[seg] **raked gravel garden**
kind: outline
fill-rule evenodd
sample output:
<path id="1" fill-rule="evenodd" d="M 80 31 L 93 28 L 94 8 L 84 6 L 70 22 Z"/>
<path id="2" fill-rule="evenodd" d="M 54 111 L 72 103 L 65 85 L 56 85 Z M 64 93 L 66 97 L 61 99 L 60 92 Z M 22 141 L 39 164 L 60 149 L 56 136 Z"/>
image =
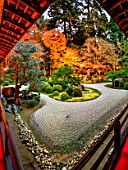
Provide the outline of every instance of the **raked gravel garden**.
<path id="1" fill-rule="evenodd" d="M 18 125 L 20 132 L 20 138 L 22 139 L 22 143 L 26 144 L 28 146 L 28 150 L 33 154 L 35 159 L 37 163 L 41 169 L 67 170 L 71 169 L 78 160 L 86 153 L 89 148 L 102 134 L 105 129 L 109 126 L 116 115 L 128 100 L 128 91 L 126 90 L 110 89 L 112 88 L 105 87 L 105 83 L 98 84 L 88 84 L 83 86 L 85 86 L 97 89 L 102 93 L 97 99 L 81 102 L 66 102 L 58 101 L 43 94 L 41 94 L 41 99 L 45 104 L 45 105 L 32 114 L 30 120 L 30 125 L 34 128 L 36 132 L 43 142 L 45 144 L 40 145 L 33 135 L 32 131 L 29 128 L 27 124 L 23 121 L 18 113 L 16 114 L 15 119 Z M 52 156 L 53 152 L 56 153 L 60 152 L 62 154 L 66 153 L 70 153 L 70 158 L 67 159 L 67 161 L 58 161 Z"/>

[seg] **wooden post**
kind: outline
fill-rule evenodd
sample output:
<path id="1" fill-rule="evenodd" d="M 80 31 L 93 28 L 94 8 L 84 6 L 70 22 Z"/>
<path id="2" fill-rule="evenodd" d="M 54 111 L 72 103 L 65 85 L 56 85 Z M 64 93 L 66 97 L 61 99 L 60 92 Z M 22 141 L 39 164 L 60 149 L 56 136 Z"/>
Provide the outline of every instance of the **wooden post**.
<path id="1" fill-rule="evenodd" d="M 117 123 L 115 127 L 114 128 L 114 133 L 115 137 L 114 146 L 115 150 L 120 151 L 121 147 L 121 143 L 120 130 L 120 122 L 117 118 Z"/>

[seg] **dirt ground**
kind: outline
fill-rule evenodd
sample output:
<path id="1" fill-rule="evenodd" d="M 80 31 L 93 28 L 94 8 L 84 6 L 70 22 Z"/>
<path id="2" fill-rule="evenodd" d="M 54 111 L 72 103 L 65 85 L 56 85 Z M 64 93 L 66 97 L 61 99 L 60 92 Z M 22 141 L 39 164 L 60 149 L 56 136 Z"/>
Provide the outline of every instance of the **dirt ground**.
<path id="1" fill-rule="evenodd" d="M 11 113 L 7 113 L 7 120 L 8 120 L 11 132 L 13 135 L 13 136 L 16 146 L 21 162 L 21 163 L 23 166 L 24 170 L 40 170 L 40 169 L 36 163 L 36 162 L 33 155 L 32 155 L 30 151 L 28 151 L 28 147 L 24 144 L 22 142 L 19 135 L 19 132 L 17 124 L 14 120 L 14 115 Z M 31 110 L 29 110 L 27 111 L 28 115 L 32 113 L 33 111 Z"/>

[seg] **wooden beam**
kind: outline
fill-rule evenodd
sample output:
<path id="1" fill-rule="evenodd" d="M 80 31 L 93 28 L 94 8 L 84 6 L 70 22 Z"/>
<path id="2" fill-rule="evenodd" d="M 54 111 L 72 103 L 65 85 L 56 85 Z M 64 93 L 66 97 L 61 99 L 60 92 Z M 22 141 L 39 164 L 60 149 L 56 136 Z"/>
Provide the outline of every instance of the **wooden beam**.
<path id="1" fill-rule="evenodd" d="M 35 5 L 34 3 L 27 0 L 20 0 L 21 2 L 28 6 L 30 6 L 28 7 L 35 11 L 39 13 L 41 16 L 43 12 L 40 7 L 40 6 Z"/>
<path id="2" fill-rule="evenodd" d="M 21 29 L 26 30 L 28 29 L 24 26 L 18 23 L 13 20 L 9 20 L 8 18 L 3 18 L 3 21 L 5 21 L 11 24 L 20 28 Z"/>
<path id="3" fill-rule="evenodd" d="M 128 16 L 118 22 L 118 23 L 120 26 L 123 22 L 128 21 Z"/>
<path id="4" fill-rule="evenodd" d="M 11 41 L 6 40 L 8 39 L 4 39 L 0 37 L 0 40 L 3 42 L 14 45 L 17 44 Z"/>
<path id="5" fill-rule="evenodd" d="M 125 30 L 128 26 L 128 24 L 126 24 L 122 26 L 122 29 Z"/>
<path id="6" fill-rule="evenodd" d="M 17 43 L 18 40 L 15 40 L 10 37 L 6 36 L 4 36 L 0 35 L 0 39 L 1 38 L 5 39 L 14 43 Z"/>
<path id="7" fill-rule="evenodd" d="M 113 10 L 113 9 L 122 4 L 122 3 L 126 1 L 127 0 L 119 0 L 116 2 L 111 6 L 109 11 Z"/>
<path id="8" fill-rule="evenodd" d="M 11 46 L 2 42 L 0 42 L 0 46 L 1 45 L 7 48 L 12 49 L 14 47 L 12 46 Z"/>
<path id="9" fill-rule="evenodd" d="M 1 26 L 2 16 L 3 12 L 4 0 L 0 0 L 0 24 Z"/>
<path id="10" fill-rule="evenodd" d="M 5 51 L 10 51 L 12 49 L 7 48 L 4 46 L 0 45 L 0 51 L 1 49 Z"/>
<path id="11" fill-rule="evenodd" d="M 27 2 L 29 1 L 24 0 L 20 0 L 20 2 L 27 6 L 31 9 L 38 13 L 40 15 L 42 15 L 42 11 L 31 3 L 31 4 Z"/>
<path id="12" fill-rule="evenodd" d="M 4 55 L 8 53 L 9 52 L 3 49 L 0 49 L 0 54 Z"/>
<path id="13" fill-rule="evenodd" d="M 121 11 L 115 14 L 117 15 L 113 16 L 116 20 L 120 15 L 121 15 L 127 12 L 128 12 L 128 7 L 125 8 L 127 9 L 119 10 Z"/>
<path id="14" fill-rule="evenodd" d="M 3 48 L 6 50 L 11 50 L 12 48 L 4 46 L 3 44 L 0 44 L 0 49 Z"/>
<path id="15" fill-rule="evenodd" d="M 11 31 L 13 34 L 16 34 L 22 36 L 25 34 L 19 32 L 19 31 L 13 29 L 4 25 L 1 25 L 1 27 L 6 29 L 7 30 Z"/>
<path id="16" fill-rule="evenodd" d="M 5 47 L 6 45 L 6 44 L 11 46 L 12 48 L 15 44 L 11 42 L 9 42 L 1 38 L 0 39 L 0 43 L 4 43 Z"/>
<path id="17" fill-rule="evenodd" d="M 15 9 L 10 7 L 11 6 L 5 6 L 4 9 L 4 11 L 6 11 L 16 15 L 24 20 L 28 21 L 27 22 L 33 23 L 36 21 L 32 19 L 31 18 L 26 16 L 24 13 L 20 13 L 19 11 Z"/>
<path id="18" fill-rule="evenodd" d="M 4 31 L 0 31 L 0 34 L 4 35 L 5 37 L 6 35 L 16 40 L 18 40 L 20 39 L 15 36 Z"/>

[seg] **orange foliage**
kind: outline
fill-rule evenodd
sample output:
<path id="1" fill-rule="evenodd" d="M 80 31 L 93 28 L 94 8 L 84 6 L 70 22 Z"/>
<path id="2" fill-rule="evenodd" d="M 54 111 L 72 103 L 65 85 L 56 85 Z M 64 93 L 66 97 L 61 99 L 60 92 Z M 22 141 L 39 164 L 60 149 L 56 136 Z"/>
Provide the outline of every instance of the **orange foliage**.
<path id="1" fill-rule="evenodd" d="M 96 74 L 99 78 L 100 76 L 101 72 L 104 77 L 105 72 L 107 72 L 114 69 L 117 62 L 117 56 L 115 52 L 115 47 L 114 45 L 107 42 L 100 38 L 92 37 L 90 38 L 88 38 L 79 52 L 80 57 L 83 64 L 83 67 L 87 70 L 85 71 L 89 73 L 88 74 L 92 73 L 93 75 Z"/>
<path id="2" fill-rule="evenodd" d="M 63 56 L 63 52 L 64 53 L 66 49 L 66 45 L 67 41 L 64 35 L 65 34 L 63 34 L 58 31 L 54 30 L 49 30 L 51 31 L 46 31 L 43 36 L 42 39 L 42 40 L 44 43 L 46 47 L 50 49 L 50 57 L 53 61 L 54 59 L 54 65 L 52 67 L 53 69 L 57 67 L 59 66 L 57 65 L 61 65 L 61 60 L 59 59 Z"/>
<path id="3" fill-rule="evenodd" d="M 71 48 L 67 47 L 65 50 L 65 52 L 64 52 L 62 57 L 60 59 L 63 66 L 65 64 L 71 66 L 71 67 L 75 67 L 73 66 L 77 64 L 76 63 L 79 61 L 78 54 L 78 50 L 76 49 Z"/>

